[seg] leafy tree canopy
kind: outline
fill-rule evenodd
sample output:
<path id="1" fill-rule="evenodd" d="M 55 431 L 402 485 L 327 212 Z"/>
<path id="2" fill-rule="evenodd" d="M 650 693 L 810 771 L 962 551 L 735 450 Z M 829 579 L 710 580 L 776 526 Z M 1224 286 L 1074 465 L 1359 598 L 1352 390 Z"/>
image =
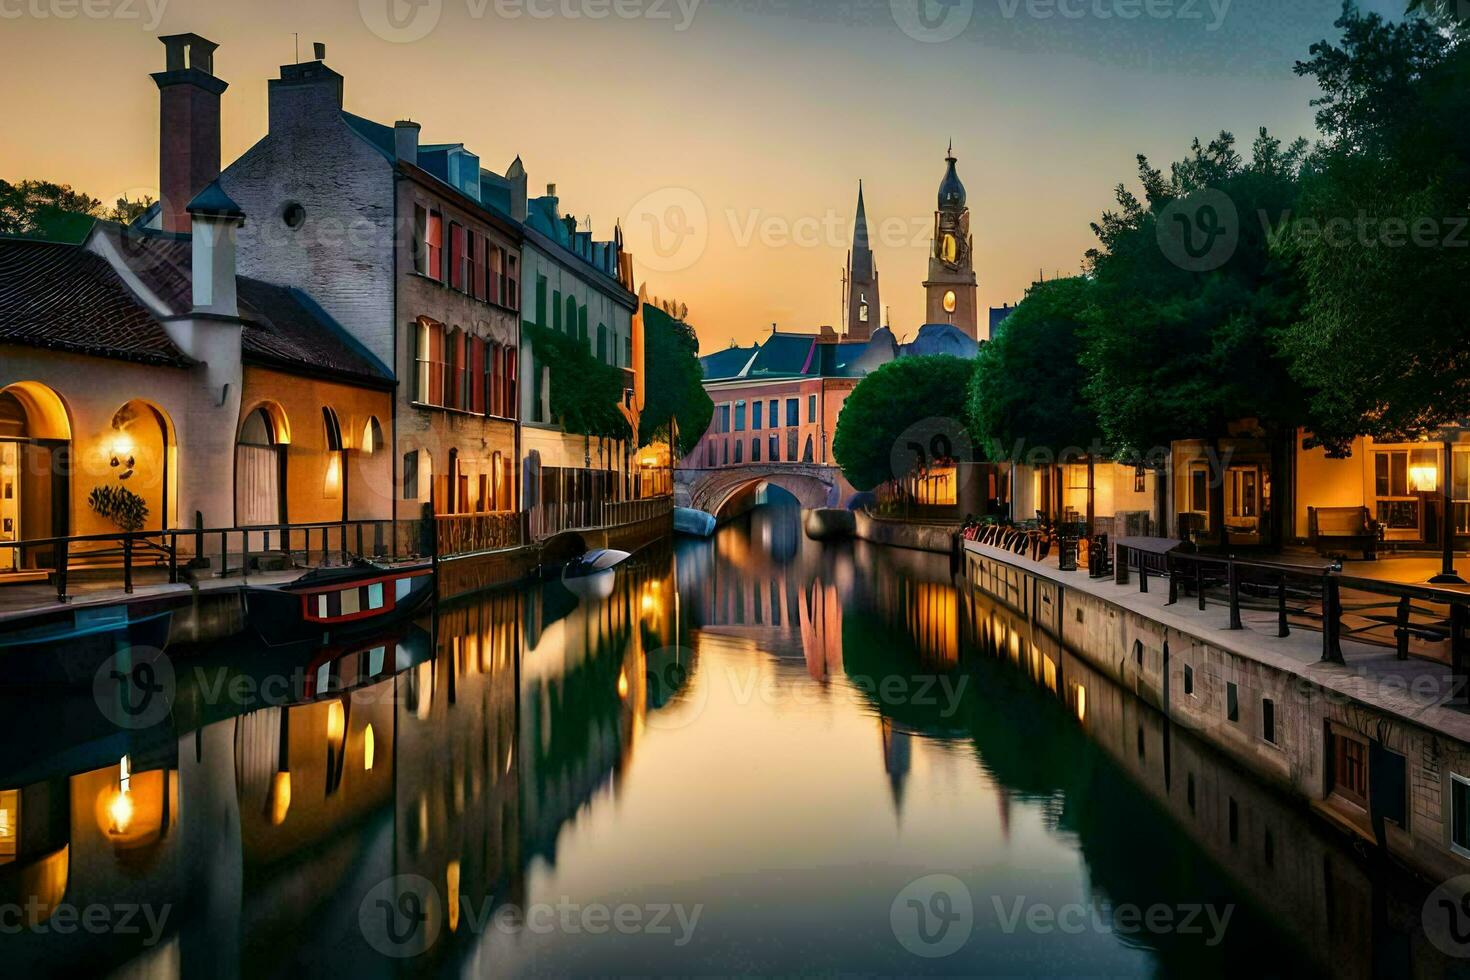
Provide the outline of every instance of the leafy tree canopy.
<path id="1" fill-rule="evenodd" d="M 670 316 L 651 303 L 643 307 L 645 338 L 646 404 L 640 422 L 640 443 L 645 444 L 667 437 L 670 417 L 676 420 L 679 433 L 678 453 L 685 456 L 695 448 L 710 424 L 714 408 L 713 403 L 703 386 L 703 372 L 699 359 L 699 343 L 694 330 L 687 324 Z"/>
<path id="2" fill-rule="evenodd" d="M 1289 269 L 1271 254 L 1268 241 L 1293 206 L 1307 146 L 1303 140 L 1286 146 L 1262 129 L 1253 143 L 1251 160 L 1242 159 L 1232 134 L 1224 132 L 1204 146 L 1196 139 L 1188 156 L 1164 173 L 1139 156 L 1142 201 L 1120 184 L 1117 190 L 1118 211 L 1105 213 L 1093 227 L 1101 245 L 1088 252 L 1088 270 L 1095 290 L 1080 360 L 1089 374 L 1085 395 L 1096 411 L 1107 443 L 1123 456 L 1150 458 L 1174 439 L 1221 436 L 1231 421 L 1254 417 L 1266 424 L 1296 424 L 1303 400 L 1273 337 L 1293 317 L 1300 295 Z"/>
<path id="3" fill-rule="evenodd" d="M 1089 377 L 1080 360 L 1083 334 L 1094 287 L 1090 280 L 1079 277 L 1034 284 L 1014 312 L 1010 314 L 978 355 L 969 389 L 967 412 L 972 437 L 990 459 L 1027 460 L 1034 450 L 1044 450 L 1051 461 L 1066 453 L 1088 452 L 1100 435 L 1100 424 L 1083 394 Z"/>
<path id="4" fill-rule="evenodd" d="M 833 443 L 833 454 L 850 483 L 859 490 L 869 490 L 885 482 L 908 476 L 916 457 L 904 452 L 914 427 L 932 421 L 937 428 L 963 435 L 966 401 L 975 362 L 946 355 L 899 358 L 868 374 L 847 397 L 839 419 Z"/>
<path id="5" fill-rule="evenodd" d="M 127 223 L 140 214 L 153 202 L 147 198 L 137 202 L 122 197 L 109 209 L 100 201 L 67 185 L 38 180 L 23 180 L 13 184 L 0 178 L 0 234 L 42 238 L 59 241 L 81 241 L 98 218 Z"/>
<path id="6" fill-rule="evenodd" d="M 1470 281 L 1470 130 L 1470 52 L 1460 32 L 1441 30 L 1418 18 L 1395 24 L 1348 8 L 1340 20 L 1341 42 L 1314 44 L 1309 59 L 1296 65 L 1298 74 L 1315 78 L 1324 94 L 1315 104 L 1324 141 L 1306 175 L 1299 210 L 1277 243 L 1277 254 L 1296 265 L 1307 288 L 1303 309 L 1281 338 L 1298 380 L 1312 389 L 1312 429 L 1332 452 L 1347 451 L 1354 436 L 1411 437 L 1470 416 L 1470 346 L 1465 345 L 1466 283 Z"/>

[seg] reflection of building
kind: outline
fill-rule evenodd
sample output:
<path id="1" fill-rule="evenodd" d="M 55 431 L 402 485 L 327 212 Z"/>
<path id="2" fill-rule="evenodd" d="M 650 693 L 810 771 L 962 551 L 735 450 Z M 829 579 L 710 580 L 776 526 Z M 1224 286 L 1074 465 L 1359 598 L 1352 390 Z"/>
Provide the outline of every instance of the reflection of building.
<path id="1" fill-rule="evenodd" d="M 1225 759 L 1181 725 L 1174 724 L 1042 631 L 975 589 L 970 638 L 994 657 L 1015 662 L 1016 672 L 1052 694 L 1127 780 L 1094 775 L 1080 785 L 1087 797 L 1068 805 L 1075 812 L 1092 805 L 1102 812 L 1072 817 L 1095 880 L 1115 902 L 1129 901 L 1130 880 L 1143 877 L 1135 860 L 1110 856 L 1122 809 L 1141 793 L 1167 816 L 1167 827 L 1182 834 L 1207 857 L 1213 868 L 1244 894 L 1267 921 L 1281 923 L 1317 969 L 1345 976 L 1437 974 L 1444 961 L 1419 928 L 1424 888 L 1380 864 L 1370 863 L 1320 827 L 1298 806 Z M 1088 764 L 1074 756 L 1059 762 L 1058 769 L 1087 772 Z M 993 766 L 1005 762 L 997 747 L 985 756 Z M 1188 882 L 1198 896 L 1200 875 Z"/>
<path id="2" fill-rule="evenodd" d="M 884 769 L 888 779 L 896 816 L 902 816 L 903 800 L 912 763 L 912 734 L 898 725 L 891 718 L 881 717 L 880 728 Z"/>

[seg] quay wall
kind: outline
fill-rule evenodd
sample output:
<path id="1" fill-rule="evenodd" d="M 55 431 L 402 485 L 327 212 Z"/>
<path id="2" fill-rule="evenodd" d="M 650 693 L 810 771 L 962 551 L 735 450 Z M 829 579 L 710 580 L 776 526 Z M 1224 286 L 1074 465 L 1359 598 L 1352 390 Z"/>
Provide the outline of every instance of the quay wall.
<path id="1" fill-rule="evenodd" d="M 855 513 L 855 533 L 857 538 L 877 544 L 914 550 L 946 554 L 952 554 L 958 525 L 951 526 L 890 520 L 876 517 L 864 511 Z"/>
<path id="2" fill-rule="evenodd" d="M 1272 652 L 1258 633 L 1259 653 L 1242 652 L 1242 633 L 1225 634 L 1222 623 L 1183 628 L 1088 590 L 1085 576 L 1075 584 L 1057 580 L 1053 570 L 1019 564 L 1013 556 L 967 541 L 963 561 L 970 586 L 1023 616 L 1086 664 L 1242 766 L 1254 776 L 1298 799 L 1329 823 L 1377 846 L 1414 870 L 1438 882 L 1470 871 L 1470 854 L 1451 842 L 1452 780 L 1457 776 L 1470 778 L 1470 743 L 1461 736 L 1466 716 L 1436 705 L 1412 713 L 1404 700 L 1344 668 L 1325 669 Z M 1334 762 L 1345 738 L 1361 748 L 1368 792 L 1359 796 L 1340 783 Z M 1425 676 L 1442 673 L 1438 665 L 1424 661 Z"/>

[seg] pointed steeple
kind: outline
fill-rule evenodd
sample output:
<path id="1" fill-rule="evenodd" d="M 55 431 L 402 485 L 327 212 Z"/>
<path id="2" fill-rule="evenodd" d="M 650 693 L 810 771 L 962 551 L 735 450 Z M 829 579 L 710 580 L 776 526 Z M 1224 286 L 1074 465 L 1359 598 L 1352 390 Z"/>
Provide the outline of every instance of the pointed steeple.
<path id="1" fill-rule="evenodd" d="M 867 340 L 871 335 L 873 324 L 881 308 L 876 263 L 872 250 L 866 211 L 864 185 L 860 179 L 852 249 L 848 257 L 848 265 L 844 279 L 844 290 L 846 309 L 846 337 L 851 340 Z"/>
<path id="2" fill-rule="evenodd" d="M 870 244 L 870 239 L 866 213 L 863 183 L 860 179 L 853 243 L 852 256 L 854 278 L 871 279 L 874 266 Z"/>

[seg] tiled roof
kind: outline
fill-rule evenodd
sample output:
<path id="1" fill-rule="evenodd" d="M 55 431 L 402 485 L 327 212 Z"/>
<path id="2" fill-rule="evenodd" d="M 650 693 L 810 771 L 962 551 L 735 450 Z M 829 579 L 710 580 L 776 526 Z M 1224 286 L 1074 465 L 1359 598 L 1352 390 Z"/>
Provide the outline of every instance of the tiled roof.
<path id="1" fill-rule="evenodd" d="M 306 367 L 378 382 L 391 381 L 392 373 L 349 335 L 307 295 L 298 290 L 241 277 L 237 280 L 242 318 L 245 322 L 243 341 L 246 359 L 273 362 L 287 369 Z"/>
<path id="2" fill-rule="evenodd" d="M 269 362 L 287 368 L 298 367 L 380 382 L 391 378 L 391 373 L 302 291 L 237 276 L 238 299 L 244 327 L 242 340 L 244 359 Z M 104 229 L 134 273 L 172 315 L 186 315 L 192 308 L 191 285 L 192 245 L 189 237 L 127 231 L 111 225 Z"/>
<path id="3" fill-rule="evenodd" d="M 185 366 L 192 363 L 172 342 L 158 319 L 129 291 L 105 259 L 75 245 L 0 238 L 0 341 L 167 366 Z"/>

